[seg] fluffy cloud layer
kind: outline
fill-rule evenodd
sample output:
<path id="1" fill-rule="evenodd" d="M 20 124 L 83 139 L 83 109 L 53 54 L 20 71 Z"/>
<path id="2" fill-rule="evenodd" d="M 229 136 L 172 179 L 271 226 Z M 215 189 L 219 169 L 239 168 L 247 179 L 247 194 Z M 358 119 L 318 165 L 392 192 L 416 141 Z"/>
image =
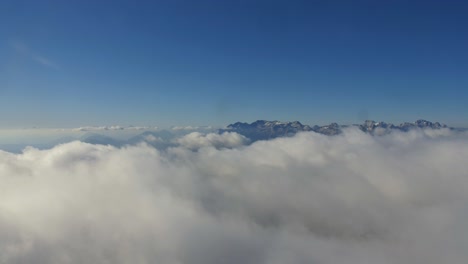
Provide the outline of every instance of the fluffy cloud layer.
<path id="1" fill-rule="evenodd" d="M 89 131 L 107 131 L 130 130 L 155 130 L 159 129 L 157 127 L 139 126 L 129 126 L 127 127 L 115 125 L 116 126 L 88 126 L 80 127 L 72 129 L 72 131 L 86 132 Z"/>
<path id="2" fill-rule="evenodd" d="M 373 137 L 356 130 L 348 130 L 342 135 L 329 137 L 313 133 L 301 133 L 293 137 L 259 142 L 237 148 L 245 140 L 233 134 L 215 136 L 191 134 L 180 140 L 180 146 L 161 151 L 144 144 L 119 148 L 75 142 L 57 146 L 49 150 L 26 149 L 22 154 L 0 153 L 0 263 L 166 263 L 170 264 L 259 263 L 279 264 L 288 263 L 411 263 L 419 264 L 465 263 L 468 256 L 468 162 L 468 138 L 448 132 L 432 133 L 418 131 Z"/>
<path id="3" fill-rule="evenodd" d="M 238 147 L 244 145 L 250 141 L 247 138 L 237 133 L 233 132 L 225 132 L 221 134 L 213 133 L 204 134 L 199 132 L 193 132 L 175 140 L 177 141 L 175 142 L 181 146 L 194 150 L 196 150 L 205 147 L 226 148 L 231 148 Z"/>

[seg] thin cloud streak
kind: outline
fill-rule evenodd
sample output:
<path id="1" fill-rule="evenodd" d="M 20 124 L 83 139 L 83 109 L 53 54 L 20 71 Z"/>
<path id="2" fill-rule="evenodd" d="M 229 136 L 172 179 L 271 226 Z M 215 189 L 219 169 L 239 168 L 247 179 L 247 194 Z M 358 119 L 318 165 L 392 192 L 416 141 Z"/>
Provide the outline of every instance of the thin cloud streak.
<path id="1" fill-rule="evenodd" d="M 42 65 L 43 66 L 58 70 L 59 69 L 61 68 L 58 64 L 49 58 L 43 55 L 36 52 L 23 42 L 15 39 L 13 39 L 8 42 L 10 46 L 11 47 L 19 54 L 22 56 L 29 58 L 30 60 Z"/>

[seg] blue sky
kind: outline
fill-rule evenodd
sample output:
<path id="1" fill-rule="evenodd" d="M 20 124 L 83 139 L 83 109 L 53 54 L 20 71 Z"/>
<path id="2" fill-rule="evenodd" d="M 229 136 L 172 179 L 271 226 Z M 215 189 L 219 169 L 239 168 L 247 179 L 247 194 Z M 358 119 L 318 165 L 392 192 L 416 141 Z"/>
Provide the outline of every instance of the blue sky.
<path id="1" fill-rule="evenodd" d="M 459 126 L 467 126 L 468 103 L 468 4 L 464 1 L 180 1 L 7 1 L 0 2 L 0 128 L 49 127 L 75 127 L 89 125 L 145 125 L 161 127 L 175 125 L 225 125 L 237 121 L 253 121 L 257 119 L 298 120 L 308 124 L 343 123 L 358 123 L 367 118 L 398 123 L 423 118 Z"/>

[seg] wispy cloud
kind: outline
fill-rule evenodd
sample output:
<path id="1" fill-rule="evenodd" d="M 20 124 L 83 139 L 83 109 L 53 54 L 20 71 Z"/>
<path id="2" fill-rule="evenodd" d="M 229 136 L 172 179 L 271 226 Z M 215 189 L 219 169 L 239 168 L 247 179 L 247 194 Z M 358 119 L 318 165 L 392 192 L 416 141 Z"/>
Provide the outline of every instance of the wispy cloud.
<path id="1" fill-rule="evenodd" d="M 46 67 L 52 68 L 55 69 L 60 69 L 60 67 L 57 63 L 46 56 L 35 51 L 31 49 L 28 45 L 21 41 L 16 39 L 13 39 L 9 41 L 10 48 L 11 46 L 16 52 L 22 56 L 26 57 L 33 61 Z"/>
<path id="2" fill-rule="evenodd" d="M 58 69 L 60 68 L 56 63 L 45 57 L 40 55 L 35 54 L 32 58 L 33 60 L 45 66 L 53 68 Z"/>
<path id="3" fill-rule="evenodd" d="M 188 131 L 199 130 L 211 130 L 214 128 L 211 126 L 175 126 L 170 129 L 177 131 L 184 130 Z"/>
<path id="4" fill-rule="evenodd" d="M 141 126 L 129 126 L 127 127 L 116 125 L 112 126 L 87 126 L 75 128 L 72 129 L 72 131 L 106 131 L 113 130 L 111 131 L 120 130 L 157 130 L 158 128 L 159 127 Z"/>

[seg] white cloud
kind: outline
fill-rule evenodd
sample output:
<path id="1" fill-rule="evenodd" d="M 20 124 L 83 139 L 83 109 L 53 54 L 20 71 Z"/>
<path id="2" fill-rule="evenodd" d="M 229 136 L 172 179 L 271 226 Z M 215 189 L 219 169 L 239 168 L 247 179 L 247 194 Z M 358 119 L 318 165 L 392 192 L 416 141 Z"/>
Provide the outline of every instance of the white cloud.
<path id="1" fill-rule="evenodd" d="M 144 141 L 149 142 L 164 142 L 164 141 L 161 137 L 157 137 L 153 135 L 149 134 L 150 135 L 146 135 L 142 138 L 144 138 Z"/>
<path id="2" fill-rule="evenodd" d="M 211 126 L 175 126 L 170 129 L 177 131 L 186 131 L 203 130 L 211 130 L 214 128 Z"/>
<path id="3" fill-rule="evenodd" d="M 85 127 L 80 127 L 72 129 L 74 131 L 94 131 L 111 130 L 123 130 L 124 128 L 120 126 L 83 126 Z"/>
<path id="4" fill-rule="evenodd" d="M 194 150 L 204 147 L 227 148 L 231 148 L 238 147 L 244 145 L 250 141 L 247 138 L 237 133 L 233 132 L 225 132 L 221 134 L 211 133 L 205 134 L 198 132 L 193 132 L 175 140 L 181 146 Z"/>
<path id="5" fill-rule="evenodd" d="M 113 126 L 85 126 L 71 129 L 73 130 L 71 131 L 83 131 L 81 132 L 90 131 L 106 131 L 125 130 L 155 130 L 159 129 L 157 127 L 141 126 L 129 126 L 127 127 L 123 126 L 115 125 Z"/>
<path id="6" fill-rule="evenodd" d="M 121 148 L 73 142 L 42 151 L 30 148 L 18 155 L 0 151 L 0 263 L 191 263 L 195 264 L 226 263 L 352 263 L 414 263 L 418 264 L 465 263 L 468 256 L 466 249 L 468 242 L 468 162 L 468 137 L 441 133 L 433 136 L 421 131 L 373 137 L 350 128 L 342 135 L 329 137 L 313 133 L 301 133 L 291 138 L 281 138 L 232 149 L 210 147 L 222 142 L 239 142 L 235 134 L 212 135 L 188 134 L 181 146 L 161 152 L 145 144 Z"/>

